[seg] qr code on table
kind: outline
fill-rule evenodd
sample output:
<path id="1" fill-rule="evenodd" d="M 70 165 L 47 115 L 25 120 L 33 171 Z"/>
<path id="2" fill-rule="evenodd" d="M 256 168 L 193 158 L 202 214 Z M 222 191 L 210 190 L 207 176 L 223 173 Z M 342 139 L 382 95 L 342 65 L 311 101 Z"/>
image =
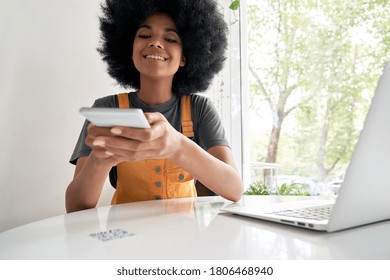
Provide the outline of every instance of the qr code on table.
<path id="1" fill-rule="evenodd" d="M 98 232 L 96 233 L 91 233 L 89 236 L 100 240 L 105 242 L 108 241 L 119 239 L 126 237 L 134 236 L 136 234 L 134 233 L 130 233 L 122 229 L 110 229 L 110 230 Z"/>

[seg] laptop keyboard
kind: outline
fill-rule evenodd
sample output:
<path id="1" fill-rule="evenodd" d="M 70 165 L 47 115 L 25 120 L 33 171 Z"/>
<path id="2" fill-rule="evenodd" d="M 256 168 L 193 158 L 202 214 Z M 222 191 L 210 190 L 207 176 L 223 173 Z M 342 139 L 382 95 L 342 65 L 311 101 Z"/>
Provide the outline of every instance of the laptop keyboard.
<path id="1" fill-rule="evenodd" d="M 269 213 L 267 214 L 281 215 L 279 216 L 291 217 L 302 218 L 321 221 L 321 220 L 325 220 L 329 219 L 332 208 L 333 205 L 323 205 L 325 206 L 304 208 L 289 210 L 282 210 Z"/>

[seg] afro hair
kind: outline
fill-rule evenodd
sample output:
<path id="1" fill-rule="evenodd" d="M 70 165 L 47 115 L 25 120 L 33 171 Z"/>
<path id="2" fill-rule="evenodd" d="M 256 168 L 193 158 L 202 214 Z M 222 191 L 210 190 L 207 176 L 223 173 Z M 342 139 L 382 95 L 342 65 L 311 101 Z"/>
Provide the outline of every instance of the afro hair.
<path id="1" fill-rule="evenodd" d="M 186 59 L 186 65 L 178 70 L 173 79 L 172 89 L 175 94 L 190 94 L 205 91 L 209 86 L 213 78 L 223 67 L 227 45 L 227 25 L 218 9 L 218 4 L 213 0 L 150 0 L 146 1 L 134 0 L 106 0 L 102 7 L 102 15 L 100 19 L 101 43 L 98 50 L 107 64 L 108 72 L 120 85 L 138 90 L 140 86 L 140 75 L 132 62 L 133 42 L 137 29 L 149 16 L 157 12 L 165 13 L 171 16 L 176 25 L 182 40 L 183 53 Z"/>

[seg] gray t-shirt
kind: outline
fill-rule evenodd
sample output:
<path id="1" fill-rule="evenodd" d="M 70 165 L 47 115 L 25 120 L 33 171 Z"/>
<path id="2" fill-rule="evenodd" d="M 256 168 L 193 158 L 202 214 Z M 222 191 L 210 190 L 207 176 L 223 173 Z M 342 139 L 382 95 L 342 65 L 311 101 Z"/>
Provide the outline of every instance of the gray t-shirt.
<path id="1" fill-rule="evenodd" d="M 193 141 L 196 143 L 206 151 L 214 146 L 229 146 L 221 120 L 211 100 L 204 96 L 193 94 L 191 97 L 191 112 L 194 131 L 194 136 Z M 181 132 L 181 98 L 176 95 L 165 103 L 155 106 L 148 106 L 141 101 L 136 94 L 131 92 L 129 96 L 132 108 L 139 108 L 146 112 L 161 112 L 169 122 L 177 131 Z M 69 163 L 76 164 L 78 158 L 89 155 L 92 149 L 87 145 L 85 143 L 89 122 L 86 120 L 83 127 Z M 96 100 L 93 105 L 93 107 L 118 107 L 118 100 L 116 95 L 111 95 Z"/>

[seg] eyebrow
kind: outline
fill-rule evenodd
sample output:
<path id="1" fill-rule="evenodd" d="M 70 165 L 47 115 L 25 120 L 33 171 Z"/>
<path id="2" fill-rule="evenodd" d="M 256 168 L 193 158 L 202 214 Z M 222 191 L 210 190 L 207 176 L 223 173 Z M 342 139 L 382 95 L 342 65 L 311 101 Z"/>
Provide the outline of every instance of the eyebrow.
<path id="1" fill-rule="evenodd" d="M 177 30 L 173 28 L 165 28 L 165 30 L 163 31 L 168 32 L 172 32 L 176 33 L 180 38 L 180 36 Z M 140 26 L 139 25 L 138 30 L 142 28 L 146 28 L 150 30 L 153 28 L 150 25 L 144 24 Z"/>

